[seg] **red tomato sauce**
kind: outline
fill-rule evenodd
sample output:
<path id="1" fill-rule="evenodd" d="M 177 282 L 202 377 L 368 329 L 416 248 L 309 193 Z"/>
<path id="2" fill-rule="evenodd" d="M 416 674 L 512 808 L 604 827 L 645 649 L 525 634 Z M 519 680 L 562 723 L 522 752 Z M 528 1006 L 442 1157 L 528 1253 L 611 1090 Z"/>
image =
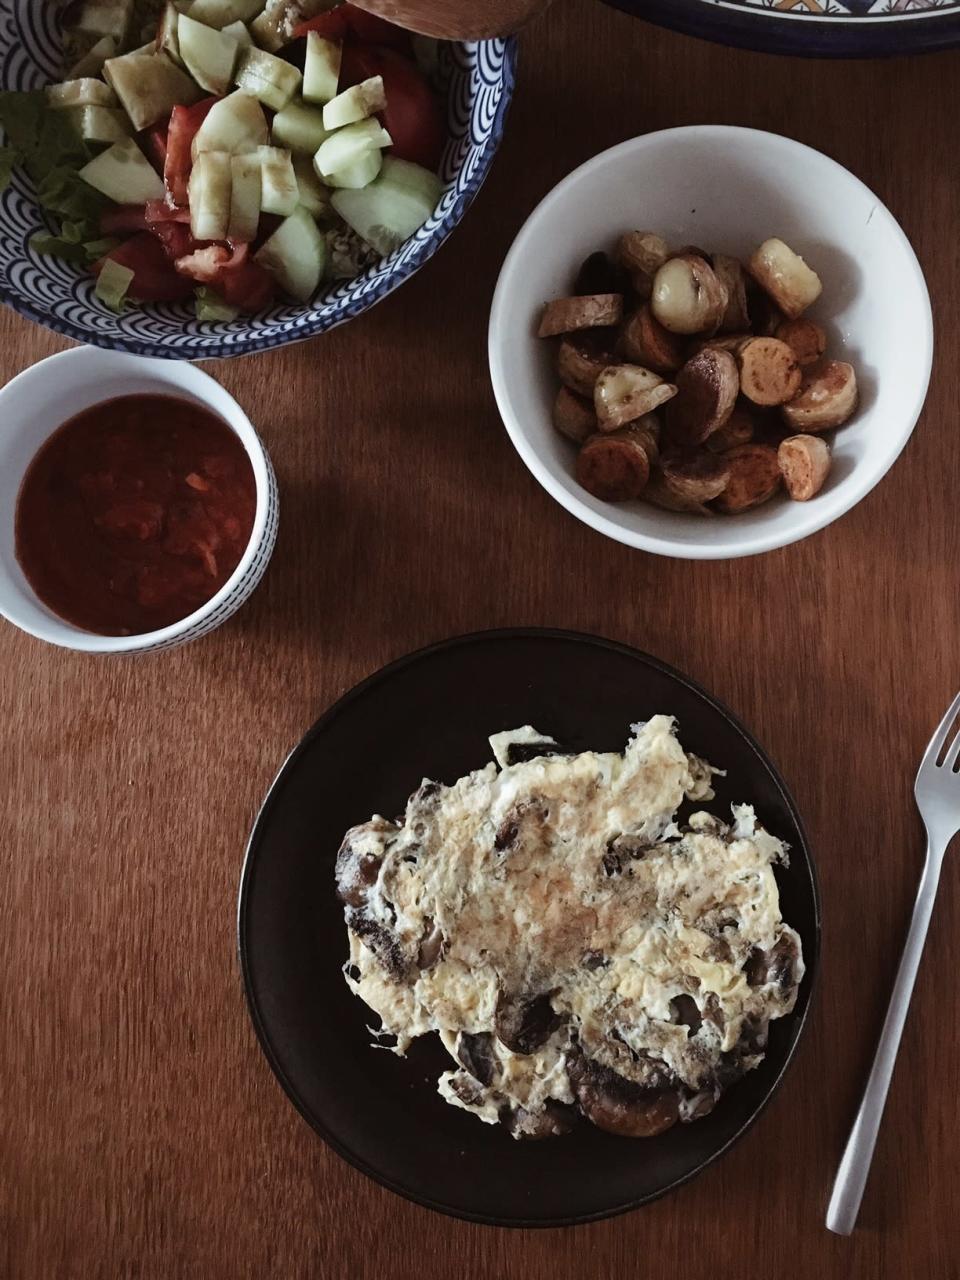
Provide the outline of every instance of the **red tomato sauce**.
<path id="1" fill-rule="evenodd" d="M 25 473 L 16 510 L 16 556 L 38 598 L 66 621 L 100 635 L 136 635 L 159 629 L 185 618 L 215 595 L 236 569 L 250 539 L 256 508 L 256 485 L 251 463 L 239 438 L 221 419 L 197 404 L 163 395 L 131 395 L 98 404 L 66 422 L 45 442 Z"/>

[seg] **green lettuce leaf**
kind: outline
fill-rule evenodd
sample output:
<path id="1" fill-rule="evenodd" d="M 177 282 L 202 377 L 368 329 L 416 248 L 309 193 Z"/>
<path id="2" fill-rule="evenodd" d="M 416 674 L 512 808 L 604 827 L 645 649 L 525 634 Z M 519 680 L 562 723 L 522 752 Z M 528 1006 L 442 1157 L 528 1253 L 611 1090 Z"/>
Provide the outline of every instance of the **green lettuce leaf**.
<path id="1" fill-rule="evenodd" d="M 213 289 L 205 286 L 200 286 L 195 290 L 196 308 L 196 318 L 202 322 L 229 322 L 235 320 L 239 313 L 237 309 L 231 306 Z"/>
<path id="2" fill-rule="evenodd" d="M 134 278 L 134 272 L 109 258 L 107 258 L 98 277 L 94 292 L 97 297 L 110 309 L 118 312 L 122 310 L 128 290 Z"/>
<path id="3" fill-rule="evenodd" d="M 0 192 L 5 191 L 10 183 L 13 169 L 21 162 L 22 158 L 19 152 L 13 147 L 0 147 Z"/>

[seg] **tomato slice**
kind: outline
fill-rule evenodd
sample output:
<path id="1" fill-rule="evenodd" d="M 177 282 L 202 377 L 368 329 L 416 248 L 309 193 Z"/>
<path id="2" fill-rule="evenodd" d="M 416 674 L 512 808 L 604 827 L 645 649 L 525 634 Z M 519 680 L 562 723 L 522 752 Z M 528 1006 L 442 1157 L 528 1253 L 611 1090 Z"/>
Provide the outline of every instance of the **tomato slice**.
<path id="1" fill-rule="evenodd" d="M 193 287 L 190 281 L 177 274 L 161 243 L 154 235 L 144 232 L 133 236 L 108 254 L 93 266 L 93 273 L 97 275 L 108 258 L 133 271 L 134 276 L 129 289 L 130 296 L 144 302 L 177 301 L 190 296 Z"/>
<path id="2" fill-rule="evenodd" d="M 123 205 L 104 210 L 100 217 L 100 231 L 103 236 L 125 235 L 148 230 L 145 206 L 138 205 Z"/>
<path id="3" fill-rule="evenodd" d="M 165 199 L 147 201 L 144 211 L 146 222 L 150 224 L 173 222 L 189 224 L 191 218 L 189 208 L 181 208 L 171 207 Z"/>
<path id="4" fill-rule="evenodd" d="M 328 12 L 302 22 L 293 30 L 293 39 L 302 38 L 312 31 L 316 31 L 326 39 L 340 41 L 351 38 L 355 40 L 392 48 L 409 55 L 413 52 L 410 33 L 383 18 L 359 8 L 348 2 L 340 5 Z"/>
<path id="5" fill-rule="evenodd" d="M 249 258 L 249 244 L 240 244 L 230 247 L 218 244 L 198 248 L 175 263 L 177 271 L 197 282 L 213 287 L 228 304 L 248 313 L 259 311 L 272 301 L 275 291 L 274 279 L 260 265 Z"/>
<path id="6" fill-rule="evenodd" d="M 163 173 L 165 185 L 173 203 L 178 206 L 186 206 L 188 202 L 188 182 L 192 166 L 191 148 L 194 137 L 207 114 L 218 98 L 210 97 L 190 107 L 176 106 L 171 114 L 167 137 L 166 155 Z"/>
<path id="7" fill-rule="evenodd" d="M 153 126 L 144 132 L 143 137 L 144 148 L 158 172 L 162 174 L 165 168 L 167 152 L 168 126 L 165 122 Z"/>
<path id="8" fill-rule="evenodd" d="M 412 63 L 393 49 L 360 45 L 348 45 L 344 48 L 341 69 L 341 89 L 376 75 L 382 75 L 387 106 L 382 115 L 383 122 L 393 141 L 393 154 L 433 171 L 438 167 L 447 136 L 439 102 L 427 80 Z"/>
<path id="9" fill-rule="evenodd" d="M 175 261 L 187 255 L 204 246 L 205 242 L 198 242 L 194 240 L 189 227 L 178 221 L 166 221 L 151 224 L 149 228 L 152 233 L 162 244 L 169 259 Z"/>

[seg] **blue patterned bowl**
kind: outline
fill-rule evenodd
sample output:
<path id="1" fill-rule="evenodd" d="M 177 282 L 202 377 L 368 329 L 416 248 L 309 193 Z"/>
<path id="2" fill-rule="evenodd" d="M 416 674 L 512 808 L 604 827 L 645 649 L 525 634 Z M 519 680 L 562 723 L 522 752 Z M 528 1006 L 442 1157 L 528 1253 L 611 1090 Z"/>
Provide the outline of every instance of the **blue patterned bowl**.
<path id="1" fill-rule="evenodd" d="M 393 291 L 432 256 L 462 218 L 484 180 L 501 139 L 514 84 L 516 59 L 515 40 L 441 46 L 441 75 L 446 94 L 449 137 L 439 173 L 447 186 L 431 219 L 400 248 L 355 279 L 330 288 L 309 304 L 279 305 L 260 315 L 217 324 L 197 322 L 191 304 L 156 304 L 115 315 L 94 297 L 93 280 L 60 260 L 36 254 L 29 246 L 30 236 L 44 224 L 29 181 L 18 172 L 0 200 L 0 299 L 25 316 L 77 341 L 144 355 L 177 359 L 206 359 L 257 353 L 319 334 L 356 317 Z M 0 89 L 33 90 L 58 78 L 61 68 L 57 7 L 48 0 L 0 0 Z"/>

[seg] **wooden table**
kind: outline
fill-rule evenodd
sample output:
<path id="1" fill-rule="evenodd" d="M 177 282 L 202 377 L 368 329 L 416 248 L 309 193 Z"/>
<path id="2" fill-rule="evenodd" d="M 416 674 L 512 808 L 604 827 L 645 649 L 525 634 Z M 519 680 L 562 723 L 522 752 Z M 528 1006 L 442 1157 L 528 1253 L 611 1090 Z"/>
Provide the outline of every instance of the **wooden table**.
<path id="1" fill-rule="evenodd" d="M 947 868 L 858 1231 L 847 1241 L 824 1230 L 824 1206 L 880 1024 L 920 866 L 923 836 L 910 791 L 922 747 L 959 683 L 960 452 L 951 348 L 959 327 L 955 90 L 960 54 L 870 64 L 794 62 L 721 49 L 641 25 L 586 0 L 563 0 L 524 43 L 518 92 L 501 157 L 461 231 L 409 285 L 362 319 L 319 340 L 269 355 L 210 366 L 263 430 L 282 490 L 281 534 L 266 581 L 236 620 L 198 644 L 139 660 L 96 659 L 57 651 L 0 626 L 0 1070 L 0 1275 L 15 1280 L 453 1277 L 542 1280 L 582 1277 L 932 1277 L 960 1276 L 956 1191 L 960 1176 L 960 1005 L 954 956 L 960 904 L 954 865 Z M 503 1231 L 451 1221 L 396 1198 L 341 1162 L 299 1119 L 271 1075 L 246 1016 L 235 952 L 235 900 L 245 838 L 264 791 L 288 749 L 330 701 L 387 660 L 456 632 L 514 624 L 548 624 L 600 633 L 644 648 L 689 672 L 742 716 L 781 767 L 807 820 L 822 879 L 825 915 L 822 975 L 811 1024 L 786 1084 L 757 1127 L 722 1161 L 677 1194 L 623 1218 L 572 1230 Z M 521 221 L 558 178 L 592 154 L 637 132 L 704 120 L 774 128 L 821 148 L 858 173 L 892 207 L 917 249 L 931 287 L 941 345 L 927 409 L 906 452 L 884 483 L 838 524 L 794 547 L 750 560 L 698 565 L 633 553 L 578 524 L 540 489 L 515 455 L 498 419 L 485 368 L 486 315 L 500 262 Z M 6 378 L 65 344 L 7 312 L 1 317 L 0 374 Z"/>

